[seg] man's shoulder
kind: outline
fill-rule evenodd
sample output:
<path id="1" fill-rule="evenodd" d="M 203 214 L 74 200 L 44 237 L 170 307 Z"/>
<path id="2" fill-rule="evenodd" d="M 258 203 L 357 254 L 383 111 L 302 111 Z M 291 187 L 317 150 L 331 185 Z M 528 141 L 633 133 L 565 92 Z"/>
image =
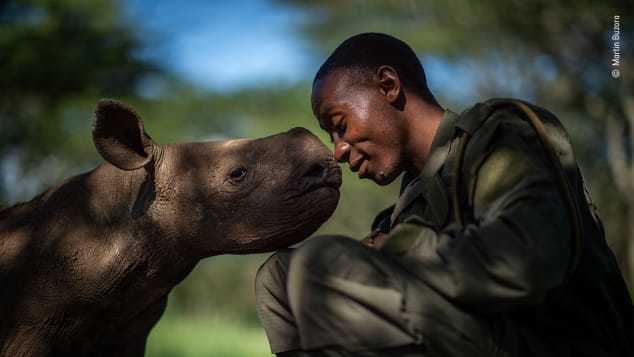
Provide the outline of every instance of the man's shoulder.
<path id="1" fill-rule="evenodd" d="M 467 151 L 473 154 L 490 150 L 492 145 L 497 144 L 527 142 L 535 142 L 538 135 L 536 125 L 533 121 L 537 120 L 539 125 L 559 153 L 571 151 L 569 136 L 559 119 L 548 110 L 536 105 L 522 100 L 511 98 L 494 98 L 478 103 L 462 112 L 456 122 L 456 126 L 471 136 Z M 530 145 L 535 149 L 541 146 Z M 534 116 L 533 120 L 529 116 Z"/>
<path id="2" fill-rule="evenodd" d="M 477 180 L 480 187 L 491 186 L 497 193 L 505 187 L 512 187 L 529 174 L 540 175 L 552 175 L 550 149 L 557 155 L 563 167 L 569 169 L 572 178 L 576 164 L 570 140 L 563 126 L 556 116 L 546 109 L 518 99 L 494 98 L 475 105 L 462 113 L 458 121 L 458 126 L 471 135 L 462 157 L 464 165 L 463 172 L 467 174 L 468 189 L 470 201 L 473 204 Z"/>
<path id="3" fill-rule="evenodd" d="M 494 123 L 499 121 L 521 123 L 529 123 L 529 112 L 534 113 L 539 120 L 549 129 L 553 128 L 559 130 L 564 130 L 563 124 L 552 112 L 540 106 L 523 100 L 512 98 L 492 98 L 484 101 L 479 102 L 460 113 L 457 122 L 457 126 L 463 130 L 473 135 L 485 124 L 492 122 Z"/>

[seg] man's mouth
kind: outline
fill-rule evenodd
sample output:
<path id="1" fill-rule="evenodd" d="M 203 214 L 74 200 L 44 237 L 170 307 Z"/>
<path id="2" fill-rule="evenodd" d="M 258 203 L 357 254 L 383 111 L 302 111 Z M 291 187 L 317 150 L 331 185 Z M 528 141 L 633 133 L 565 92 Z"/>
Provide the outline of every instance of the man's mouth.
<path id="1" fill-rule="evenodd" d="M 350 169 L 354 172 L 358 172 L 359 179 L 360 178 L 362 178 L 367 177 L 368 171 L 369 161 L 365 156 L 361 155 L 353 161 L 350 161 L 349 164 Z"/>
<path id="2" fill-rule="evenodd" d="M 359 156 L 356 160 L 352 161 L 349 162 L 349 166 L 351 170 L 351 171 L 356 172 L 358 171 L 365 160 L 364 156 Z"/>
<path id="3" fill-rule="evenodd" d="M 367 177 L 368 172 L 368 168 L 369 164 L 368 160 L 363 160 L 359 168 L 358 174 L 359 178 L 363 178 Z"/>

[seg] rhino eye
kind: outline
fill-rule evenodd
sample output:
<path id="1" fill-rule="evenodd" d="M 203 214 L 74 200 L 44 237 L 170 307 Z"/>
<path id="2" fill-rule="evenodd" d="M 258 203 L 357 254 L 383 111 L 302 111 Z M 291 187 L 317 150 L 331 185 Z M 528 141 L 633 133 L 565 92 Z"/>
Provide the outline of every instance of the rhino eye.
<path id="1" fill-rule="evenodd" d="M 232 170 L 229 175 L 232 181 L 241 181 L 246 176 L 247 170 L 244 168 L 240 167 Z"/>

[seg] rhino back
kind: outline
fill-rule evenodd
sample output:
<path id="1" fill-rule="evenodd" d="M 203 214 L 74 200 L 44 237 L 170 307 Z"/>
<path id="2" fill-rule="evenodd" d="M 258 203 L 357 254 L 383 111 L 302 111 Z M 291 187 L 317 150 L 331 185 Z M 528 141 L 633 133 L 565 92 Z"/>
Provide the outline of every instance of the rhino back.
<path id="1" fill-rule="evenodd" d="M 127 183 L 132 182 L 131 178 L 124 178 L 110 167 L 104 165 L 93 171 L 73 177 L 48 190 L 32 200 L 0 211 L 0 286 L 0 344 L 12 348 L 18 345 L 46 354 L 38 349 L 40 345 L 55 348 L 56 344 L 49 341 L 76 340 L 77 334 L 101 332 L 107 334 L 118 322 L 106 323 L 99 327 L 97 321 L 105 315 L 111 315 L 113 320 L 126 320 L 126 314 L 122 313 L 123 303 L 113 297 L 122 293 L 131 282 L 125 278 L 130 272 L 146 270 L 143 258 L 144 242 L 131 239 L 132 234 L 127 215 L 129 203 L 124 199 L 131 195 L 125 191 Z"/>

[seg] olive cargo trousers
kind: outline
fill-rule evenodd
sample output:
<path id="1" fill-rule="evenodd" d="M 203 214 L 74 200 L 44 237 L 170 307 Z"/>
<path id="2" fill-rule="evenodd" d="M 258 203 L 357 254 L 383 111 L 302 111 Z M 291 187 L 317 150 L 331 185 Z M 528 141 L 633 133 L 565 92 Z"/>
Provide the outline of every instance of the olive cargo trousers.
<path id="1" fill-rule="evenodd" d="M 273 352 L 281 356 L 453 356 L 488 356 L 495 355 L 488 320 L 463 310 L 449 302 L 397 263 L 398 258 L 364 246 L 352 239 L 340 236 L 321 236 L 309 240 L 296 249 L 285 249 L 274 254 L 261 266 L 256 278 L 256 300 L 258 312 Z"/>

